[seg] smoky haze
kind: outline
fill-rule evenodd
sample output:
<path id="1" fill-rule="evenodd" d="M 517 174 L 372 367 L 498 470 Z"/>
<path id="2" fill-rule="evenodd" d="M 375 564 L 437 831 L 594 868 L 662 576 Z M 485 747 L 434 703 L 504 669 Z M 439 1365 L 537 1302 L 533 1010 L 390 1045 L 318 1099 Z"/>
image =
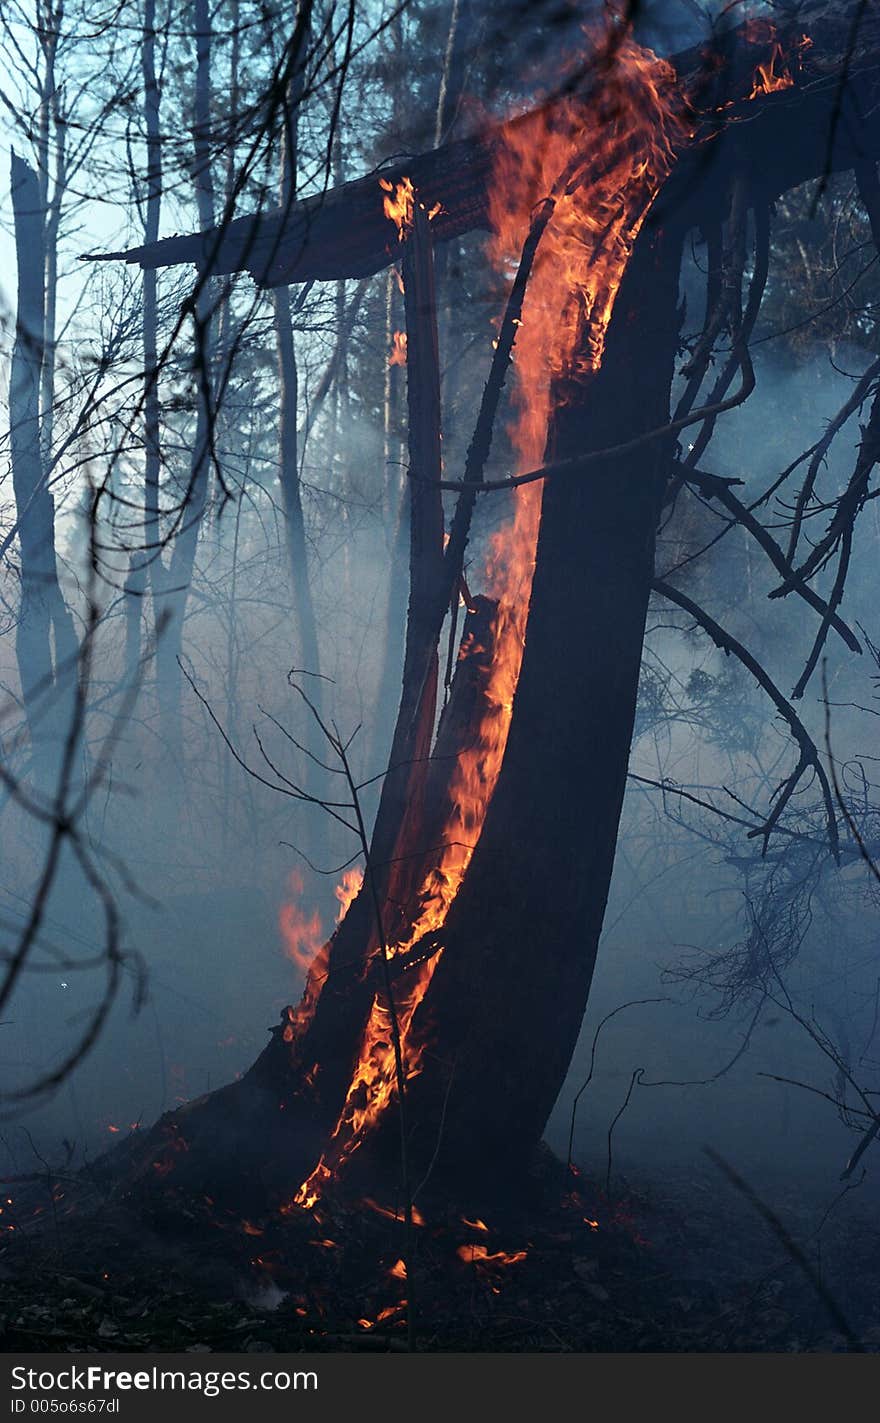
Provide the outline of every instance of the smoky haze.
<path id="1" fill-rule="evenodd" d="M 318 413 L 300 465 L 309 576 L 319 638 L 320 680 L 308 663 L 292 603 L 274 439 L 278 400 L 268 351 L 269 300 L 259 296 L 242 342 L 243 376 L 218 411 L 218 457 L 233 494 L 212 504 L 200 535 L 183 643 L 183 766 L 162 739 L 153 656 L 129 712 L 121 718 L 119 688 L 127 677 L 120 591 L 127 563 L 125 503 L 140 479 L 139 461 L 114 453 L 112 499 L 97 506 L 81 481 L 58 500 L 57 540 L 65 587 L 81 610 L 97 516 L 103 575 L 81 774 L 112 737 L 101 787 L 89 802 L 82 833 L 106 870 L 121 925 L 121 984 L 94 1044 L 55 1090 L 8 1110 L 1 1135 L 10 1172 L 29 1170 L 35 1159 L 87 1161 L 167 1111 L 244 1074 L 305 982 L 302 964 L 334 929 L 344 871 L 360 862 L 358 842 L 322 810 L 284 792 L 293 784 L 333 800 L 334 773 L 302 755 L 303 744 L 322 760 L 326 748 L 288 673 L 353 740 L 352 758 L 368 817 L 374 812 L 398 706 L 407 593 L 400 523 L 406 459 L 404 420 L 382 429 L 378 413 L 390 390 L 403 410 L 405 371 L 387 368 L 388 338 L 401 318 L 399 296 L 381 280 L 353 321 L 350 356 L 375 373 L 355 394 L 337 391 Z M 545 1139 L 565 1159 L 574 1105 L 573 1158 L 589 1174 L 604 1179 L 613 1124 L 613 1170 L 644 1179 L 654 1172 L 703 1173 L 709 1144 L 774 1195 L 796 1179 L 822 1199 L 832 1194 L 857 1138 L 836 1108 L 853 1090 L 815 1035 L 822 1032 L 855 1078 L 869 1079 L 877 1050 L 878 918 L 867 869 L 856 860 L 828 869 L 798 898 L 797 868 L 778 868 L 798 952 L 769 993 L 747 976 L 733 994 L 727 968 L 754 927 L 775 861 L 745 829 L 675 795 L 676 785 L 733 813 L 767 795 L 790 767 L 790 743 L 766 698 L 745 671 L 659 601 L 651 608 L 631 772 L 604 929 L 584 1027 Z M 44 908 L 33 971 L 26 972 L 0 1026 L 0 1065 L 7 1094 L 26 1087 L 72 1053 L 104 988 L 105 905 L 66 847 Z M 746 503 L 825 428 L 872 357 L 849 333 L 845 341 L 755 342 L 756 393 L 721 421 L 701 464 L 713 473 L 741 480 Z M 686 490 L 665 513 L 657 560 L 765 664 L 786 694 L 796 683 L 815 630 L 801 602 L 766 598 L 778 581 L 741 527 L 716 542 L 718 514 Z M 444 372 L 446 471 L 463 468 L 499 298 L 448 262 L 450 301 L 439 313 Z M 875 754 L 876 663 L 828 643 L 827 674 L 835 755 L 842 761 Z M 6 796 L 0 905 L 7 947 L 27 920 L 47 845 L 46 826 Z M 305 294 L 296 309 L 304 406 L 314 394 L 352 283 Z M 860 521 L 841 615 L 876 641 L 877 502 Z M 193 425 L 189 369 L 183 361 L 169 373 L 165 452 L 183 491 Z M 640 37 L 665 54 L 698 41 L 705 27 L 692 6 L 639 6 Z M 477 594 L 491 533 L 511 512 L 505 493 L 479 504 L 466 574 Z M 838 493 L 850 476 L 861 433 L 855 414 L 829 453 L 823 489 Z M 682 281 L 687 331 L 699 329 L 706 254 L 696 241 Z M 818 671 L 798 709 L 820 746 L 826 733 Z M 187 288 L 163 276 L 162 319 L 170 325 Z M 108 277 L 95 309 L 121 305 L 124 277 Z M 2 685 L 17 688 L 11 636 L 0 651 Z M 168 207 L 184 231 L 193 226 L 192 209 L 174 193 Z M 488 475 L 507 473 L 509 449 L 499 434 Z M 136 321 L 119 337 L 129 363 L 138 364 Z M 577 945 L 535 944 L 534 975 L 544 953 L 577 952 Z M 466 237 L 460 251 L 483 261 L 483 241 Z M 561 44 L 573 23 L 566 7 L 551 43 Z M 510 94 L 487 79 L 487 109 Z M 351 170 L 370 167 L 376 155 L 366 142 Z M 322 144 L 313 143 L 313 173 L 324 178 Z M 401 120 L 409 143 L 424 136 Z M 798 792 L 809 810 L 816 786 Z M 828 594 L 830 571 L 815 586 Z"/>
<path id="2" fill-rule="evenodd" d="M 193 759 L 186 797 L 151 728 L 149 687 L 114 753 L 106 793 L 89 809 L 88 836 L 124 861 L 138 888 L 116 882 L 127 950 L 143 962 L 146 1001 L 133 1012 L 134 965 L 94 1049 L 48 1101 L 10 1116 L 2 1133 L 12 1168 L 26 1167 L 34 1143 L 46 1158 L 59 1159 L 70 1141 L 82 1158 L 99 1154 L 135 1124 L 149 1125 L 164 1111 L 230 1080 L 250 1066 L 285 1003 L 297 1001 L 304 975 L 288 955 L 280 915 L 306 953 L 331 931 L 339 906 L 333 892 L 342 874 L 317 875 L 292 845 L 321 867 L 342 866 L 358 848 L 319 812 L 286 800 L 242 771 L 200 701 L 188 696 L 185 712 Z M 630 783 L 593 992 L 576 1054 L 546 1134 L 552 1148 L 567 1155 L 572 1099 L 596 1063 L 575 1115 L 574 1157 L 588 1173 L 605 1174 L 608 1129 L 626 1099 L 634 1071 L 644 1072 L 614 1130 L 614 1168 L 645 1176 L 655 1169 L 702 1172 L 707 1142 L 771 1190 L 795 1176 L 820 1192 L 832 1189 L 855 1141 L 830 1102 L 769 1076 L 793 1078 L 835 1095 L 835 1070 L 800 1024 L 769 1003 L 752 1029 L 753 997 L 720 1012 L 722 995 L 688 973 L 742 938 L 749 916 L 746 831 L 719 837 L 712 817 L 656 791 Z M 304 763 L 270 718 L 304 738 L 314 734 L 284 675 L 296 663 L 273 531 L 235 507 L 210 523 L 201 559 L 217 592 L 200 600 L 187 636 L 187 665 L 199 690 L 249 765 L 266 772 L 252 724 L 273 762 L 297 779 Z M 358 476 L 382 457 L 374 436 L 352 424 L 344 455 L 352 474 L 343 533 L 317 487 L 311 495 L 315 597 L 327 683 L 326 704 L 343 729 L 363 725 L 354 746 L 358 772 L 366 779 L 384 765 L 397 685 L 384 686 L 392 534 L 381 509 L 358 491 Z M 759 689 L 701 636 L 673 627 L 659 608 L 650 617 L 642 699 L 631 766 L 638 775 L 688 786 L 718 786 L 757 762 L 773 766 L 784 739 Z M 815 1017 L 852 1062 L 868 1050 L 875 1002 L 877 920 L 858 865 L 845 870 L 847 896 L 828 885 L 816 895 L 799 955 L 786 981 L 802 1011 Z M 7 1088 L 52 1066 L 96 998 L 97 974 L 51 967 L 52 952 L 86 957 L 101 946 L 101 917 L 75 866 L 67 862 L 51 894 L 42 934 L 46 949 L 43 972 L 27 977 L 1 1032 Z M 758 359 L 758 388 L 745 410 L 730 417 L 705 457 L 708 468 L 745 481 L 746 494 L 764 487 L 805 430 L 819 430 L 845 399 L 851 384 L 818 348 L 782 358 L 767 347 Z M 708 554 L 713 608 L 752 649 L 771 660 L 780 685 L 789 689 L 801 665 L 808 634 L 800 608 L 765 601 L 769 578 L 737 529 Z M 38 831 L 20 816 L 20 837 L 6 866 L 3 905 L 7 934 L 28 910 L 27 865 L 38 861 Z M 861 532 L 868 558 L 857 559 L 842 613 L 871 628 L 874 611 L 870 550 L 878 535 L 875 511 Z M 871 706 L 870 666 L 829 652 L 829 682 L 835 703 Z M 840 704 L 832 716 L 836 754 L 871 750 L 872 713 Z M 686 690 L 696 675 L 720 681 L 721 719 L 700 725 Z M 659 560 L 680 558 L 694 510 L 680 509 L 666 527 Z M 845 480 L 859 434 L 853 420 L 832 455 L 830 482 Z M 98 685 L 117 676 L 118 648 L 108 635 L 95 673 Z M 813 683 L 802 712 L 821 738 L 820 689 Z M 853 346 L 835 352 L 837 366 L 858 374 L 867 357 Z M 660 667 L 679 693 L 658 711 L 655 692 Z M 486 501 L 477 545 L 503 515 Z M 228 601 L 235 541 L 239 598 L 232 616 Z M 237 677 L 231 687 L 219 671 L 231 645 Z"/>

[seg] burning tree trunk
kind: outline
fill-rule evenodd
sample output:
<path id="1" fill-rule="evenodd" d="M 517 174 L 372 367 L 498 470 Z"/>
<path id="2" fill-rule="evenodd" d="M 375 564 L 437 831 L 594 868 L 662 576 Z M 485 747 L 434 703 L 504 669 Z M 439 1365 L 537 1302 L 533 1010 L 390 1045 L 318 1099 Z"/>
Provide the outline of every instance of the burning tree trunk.
<path id="1" fill-rule="evenodd" d="M 452 192 L 446 232 L 487 220 L 499 255 L 509 260 L 510 205 L 521 274 L 533 273 L 525 306 L 507 311 L 518 335 L 519 411 L 515 439 L 522 469 L 577 458 L 581 467 L 558 470 L 539 482 L 521 489 L 508 540 L 495 543 L 487 574 L 490 598 L 476 605 L 432 764 L 425 769 L 435 711 L 439 624 L 461 569 L 440 554 L 439 423 L 427 224 L 417 210 L 405 251 L 409 347 L 412 530 L 411 597 L 406 669 L 395 743 L 370 852 L 384 901 L 397 900 L 392 951 L 396 1016 L 405 1045 L 407 1110 L 418 1168 L 470 1173 L 524 1158 L 536 1143 L 564 1078 L 586 1006 L 609 885 L 629 754 L 658 517 L 673 466 L 669 398 L 679 337 L 678 282 L 684 236 L 697 222 L 739 221 L 747 207 L 865 151 L 833 116 L 840 89 L 840 28 L 829 22 L 837 68 L 830 82 L 827 54 L 795 105 L 782 102 L 797 85 L 768 30 L 757 70 L 753 36 L 722 42 L 719 65 L 693 90 L 705 108 L 699 121 L 680 90 L 673 70 L 627 42 L 610 41 L 589 100 L 577 95 L 473 147 L 463 200 Z M 288 1014 L 246 1079 L 166 1120 L 147 1145 L 141 1168 L 187 1162 L 191 1179 L 232 1140 L 244 1173 L 243 1138 L 264 1180 L 307 1207 L 369 1137 L 381 1144 L 399 1082 L 389 1041 L 387 993 L 377 973 L 377 927 L 363 893 L 313 967 L 302 1004 Z M 877 71 L 875 50 L 846 56 L 867 91 Z M 464 534 L 482 460 L 461 492 Z M 770 126 L 738 123 L 743 102 L 756 104 Z M 743 325 L 733 323 L 735 357 L 749 377 Z M 421 160 L 426 176 L 448 173 L 449 154 Z M 442 822 L 444 843 L 425 869 L 423 857 Z M 369 222 L 359 262 L 373 260 Z M 781 140 L 781 151 L 763 151 L 768 132 Z M 459 560 L 465 546 L 454 525 L 451 543 Z M 406 184 L 382 183 L 398 200 Z"/>
<path id="2" fill-rule="evenodd" d="M 669 454 L 669 440 L 597 464 L 588 476 L 553 479 L 545 488 L 526 642 L 504 762 L 476 850 L 442 931 L 443 954 L 413 1032 L 426 1045 L 420 1074 L 410 1088 L 411 1112 L 426 1163 L 433 1157 L 442 1120 L 441 1162 L 473 1173 L 521 1158 L 539 1137 L 566 1075 L 586 1007 L 614 858 L 635 710 L 646 611 L 653 573 L 654 539 Z M 679 328 L 678 286 L 682 233 L 676 229 L 647 232 L 621 292 L 601 371 L 557 413 L 547 453 L 557 459 L 615 446 L 665 423 Z"/>

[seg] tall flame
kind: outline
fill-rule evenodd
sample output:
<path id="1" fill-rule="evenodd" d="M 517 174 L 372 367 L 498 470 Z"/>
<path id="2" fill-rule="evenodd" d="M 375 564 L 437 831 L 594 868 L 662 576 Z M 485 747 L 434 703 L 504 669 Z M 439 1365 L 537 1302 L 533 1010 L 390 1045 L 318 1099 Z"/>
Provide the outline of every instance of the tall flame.
<path id="1" fill-rule="evenodd" d="M 767 18 L 753 18 L 744 25 L 744 37 L 747 44 L 761 48 L 765 55 L 755 66 L 751 91 L 746 98 L 752 100 L 793 87 L 795 82 L 792 72 L 792 64 L 798 69 L 802 68 L 806 53 L 813 44 L 808 34 L 803 33 L 787 53 L 775 24 Z"/>
<path id="2" fill-rule="evenodd" d="M 623 274 L 644 218 L 688 134 L 684 103 L 670 66 L 629 40 L 622 42 L 598 76 L 589 103 L 574 99 L 525 123 L 507 126 L 491 182 L 490 215 L 494 231 L 489 256 L 504 278 L 513 276 L 536 204 L 553 192 L 557 200 L 531 275 L 515 350 L 514 418 L 509 432 L 520 471 L 541 464 L 553 405 L 566 376 L 587 376 L 601 365 L 605 335 Z M 504 756 L 522 658 L 541 507 L 541 485 L 536 483 L 517 488 L 512 519 L 492 539 L 484 573 L 488 592 L 497 604 L 492 631 L 493 657 L 481 721 L 455 767 L 451 785 L 452 810 L 444 832 L 444 847 L 422 886 L 417 917 L 407 938 L 389 949 L 391 957 L 404 954 L 426 936 L 440 932 L 479 839 Z M 307 1209 L 397 1094 L 389 1007 L 382 994 L 375 995 L 359 1058 L 330 1147 L 294 1199 Z M 397 979 L 395 1005 L 408 1081 L 419 1072 L 424 1044 L 413 1041 L 412 1022 L 442 955 L 442 948 Z M 403 239 L 414 196 L 400 187 L 385 199 L 385 211 Z M 559 191 L 560 174 L 570 175 Z"/>
<path id="3" fill-rule="evenodd" d="M 297 869 L 290 874 L 288 883 L 292 898 L 282 904 L 279 914 L 279 924 L 287 955 L 306 976 L 306 985 L 298 1008 L 287 1007 L 283 1033 L 284 1042 L 290 1043 L 303 1032 L 312 1017 L 326 977 L 329 959 L 329 947 L 318 910 L 308 914 L 300 905 L 304 890 L 303 877 Z M 335 923 L 340 924 L 360 889 L 365 874 L 359 865 L 346 869 L 334 892 L 339 905 Z"/>
<path id="4" fill-rule="evenodd" d="M 282 904 L 279 914 L 279 924 L 287 955 L 302 973 L 307 972 L 323 944 L 324 938 L 320 916 L 316 910 L 309 914 L 300 906 L 305 888 L 301 872 L 295 869 L 290 874 L 288 882 L 291 898 Z"/>
<path id="5" fill-rule="evenodd" d="M 755 73 L 754 83 L 749 97 L 753 99 L 773 92 L 792 87 L 794 83 L 793 77 L 785 65 L 783 49 L 780 43 L 776 42 L 773 46 L 768 61 L 758 64 Z M 777 73 L 777 65 L 781 66 Z"/>
<path id="6" fill-rule="evenodd" d="M 334 895 L 339 905 L 336 917 L 336 924 L 340 924 L 345 917 L 351 904 L 359 892 L 364 881 L 364 871 L 361 866 L 355 865 L 345 870 L 339 883 L 334 889 Z"/>
<path id="7" fill-rule="evenodd" d="M 396 185 L 384 178 L 379 179 L 380 186 L 386 195 L 383 200 L 383 209 L 385 217 L 396 225 L 399 242 L 404 242 L 412 225 L 415 196 L 412 180 L 405 175 Z"/>
<path id="8" fill-rule="evenodd" d="M 392 344 L 387 363 L 390 367 L 407 365 L 407 349 L 408 341 L 406 332 L 395 330 L 392 336 Z"/>

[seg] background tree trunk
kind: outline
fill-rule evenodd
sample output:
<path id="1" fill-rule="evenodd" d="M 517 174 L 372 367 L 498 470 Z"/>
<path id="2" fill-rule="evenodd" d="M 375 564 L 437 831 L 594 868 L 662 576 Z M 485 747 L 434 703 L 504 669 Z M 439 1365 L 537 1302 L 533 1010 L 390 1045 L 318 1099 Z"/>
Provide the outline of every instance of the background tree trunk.
<path id="1" fill-rule="evenodd" d="M 157 671 L 163 741 L 172 764 L 183 768 L 183 743 L 181 717 L 181 680 L 178 660 L 182 647 L 183 627 L 201 525 L 207 504 L 215 414 L 212 395 L 214 368 L 214 324 L 212 296 L 208 282 L 201 283 L 194 307 L 195 344 L 196 422 L 184 502 L 168 568 L 162 605 L 167 621 L 157 648 Z M 192 0 L 196 43 L 196 66 L 193 121 L 194 161 L 193 178 L 201 232 L 211 229 L 214 221 L 214 190 L 211 155 L 211 84 L 212 24 L 208 0 Z"/>
<path id="2" fill-rule="evenodd" d="M 126 588 L 126 668 L 129 679 L 135 675 L 140 652 L 144 597 L 148 586 L 152 586 L 154 618 L 162 596 L 164 567 L 161 558 L 159 512 L 159 494 L 161 458 L 160 403 L 158 380 L 158 304 L 157 271 L 145 269 L 143 275 L 142 344 L 144 367 L 143 421 L 144 441 L 144 520 L 142 546 L 132 552 Z M 144 116 L 147 158 L 147 185 L 144 226 L 145 242 L 157 241 L 161 215 L 162 183 L 162 162 L 160 120 L 160 93 L 156 72 L 156 0 L 144 0 L 141 64 L 144 83 Z"/>
<path id="3" fill-rule="evenodd" d="M 42 452 L 40 408 L 45 311 L 45 213 L 38 174 L 13 152 L 11 178 L 18 276 L 16 329 L 11 362 L 9 398 L 12 467 L 21 560 L 21 601 L 16 640 L 16 652 L 24 707 L 33 741 L 37 777 L 51 777 L 51 748 L 64 731 L 63 681 L 75 677 L 75 666 L 61 667 L 75 658 L 77 639 L 58 581 L 55 546 L 54 501 L 46 480 Z"/>
<path id="4" fill-rule="evenodd" d="M 298 639 L 291 666 L 310 674 L 304 679 L 304 688 L 318 710 L 322 706 L 321 671 L 318 633 L 308 569 L 307 547 L 299 465 L 298 418 L 298 374 L 289 287 L 283 286 L 272 291 L 273 317 L 279 385 L 279 474 L 285 523 L 288 559 L 293 593 L 293 610 Z M 299 61 L 291 77 L 285 98 L 280 180 L 280 203 L 283 210 L 288 211 L 295 205 L 298 177 L 298 143 L 299 113 L 305 81 L 305 58 L 309 52 L 311 32 L 311 0 L 298 0 L 293 27 L 302 34 Z M 313 785 L 314 775 L 311 763 L 305 777 L 307 785 Z"/>

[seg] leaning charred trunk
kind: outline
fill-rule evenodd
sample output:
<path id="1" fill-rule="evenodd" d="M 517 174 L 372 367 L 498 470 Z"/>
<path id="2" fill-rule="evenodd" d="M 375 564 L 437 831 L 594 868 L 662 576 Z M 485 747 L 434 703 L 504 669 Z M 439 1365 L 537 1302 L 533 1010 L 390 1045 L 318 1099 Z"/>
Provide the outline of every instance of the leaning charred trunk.
<path id="1" fill-rule="evenodd" d="M 440 1139 L 439 1162 L 454 1171 L 484 1171 L 536 1146 L 567 1072 L 587 1003 L 611 875 L 634 719 L 645 621 L 653 569 L 655 531 L 669 450 L 668 439 L 600 463 L 588 473 L 549 481 L 545 490 L 525 649 L 504 763 L 476 851 L 441 936 L 445 950 L 413 1029 L 428 1045 L 421 1074 L 407 1090 L 417 1153 L 430 1160 Z M 602 369 L 586 386 L 568 388 L 550 435 L 549 454 L 556 459 L 613 446 L 665 424 L 679 328 L 678 293 L 682 233 L 655 228 L 643 234 L 622 287 Z"/>

